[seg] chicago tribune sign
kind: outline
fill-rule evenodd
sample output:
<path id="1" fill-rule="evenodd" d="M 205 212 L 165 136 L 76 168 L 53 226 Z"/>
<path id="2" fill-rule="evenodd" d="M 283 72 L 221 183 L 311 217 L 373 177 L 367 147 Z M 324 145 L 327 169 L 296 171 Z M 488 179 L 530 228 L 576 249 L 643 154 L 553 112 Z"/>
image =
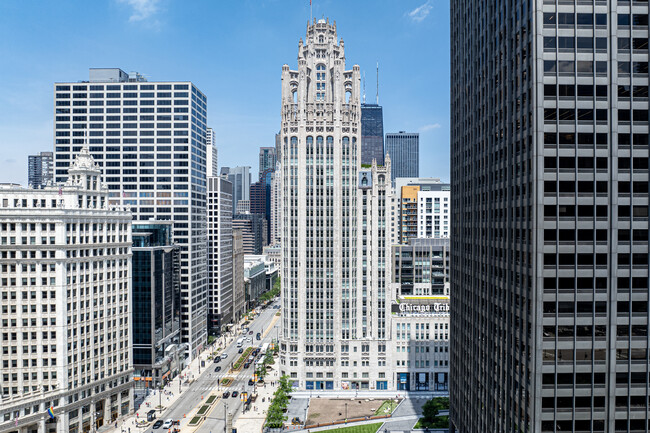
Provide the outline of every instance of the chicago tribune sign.
<path id="1" fill-rule="evenodd" d="M 412 304 L 406 303 L 392 304 L 392 313 L 438 313 L 449 312 L 449 302 L 436 302 L 429 304 Z"/>

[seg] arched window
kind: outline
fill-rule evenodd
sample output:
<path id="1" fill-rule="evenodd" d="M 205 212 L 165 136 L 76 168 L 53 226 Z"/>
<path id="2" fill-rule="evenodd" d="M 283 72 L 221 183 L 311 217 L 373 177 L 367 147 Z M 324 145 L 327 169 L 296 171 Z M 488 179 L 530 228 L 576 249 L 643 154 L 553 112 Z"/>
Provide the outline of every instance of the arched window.
<path id="1" fill-rule="evenodd" d="M 324 38 L 321 34 L 321 36 L 319 36 L 319 43 L 322 43 L 320 44 L 324 43 Z"/>
<path id="2" fill-rule="evenodd" d="M 291 146 L 290 153 L 292 157 L 292 158 L 298 154 L 297 141 L 298 143 L 297 137 L 293 136 L 292 138 L 291 136 Z"/>
<path id="3" fill-rule="evenodd" d="M 325 71 L 325 65 L 323 64 L 318 64 L 316 68 L 318 72 L 319 71 Z"/>

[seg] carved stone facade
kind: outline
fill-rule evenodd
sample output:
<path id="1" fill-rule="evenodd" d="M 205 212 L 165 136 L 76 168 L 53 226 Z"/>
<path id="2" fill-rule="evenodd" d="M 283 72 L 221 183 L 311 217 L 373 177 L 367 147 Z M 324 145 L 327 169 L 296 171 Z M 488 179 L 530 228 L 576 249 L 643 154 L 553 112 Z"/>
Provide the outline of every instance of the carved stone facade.
<path id="1" fill-rule="evenodd" d="M 129 303 L 131 291 L 131 212 L 111 208 L 108 188 L 101 181 L 101 172 L 85 146 L 70 166 L 66 183 L 39 189 L 23 188 L 18 185 L 0 185 L 0 338 L 2 374 L 0 384 L 0 432 L 76 433 L 107 425 L 132 411 L 133 394 L 131 340 L 131 311 Z M 48 408 L 53 408 L 53 417 L 48 414 Z"/>
<path id="2" fill-rule="evenodd" d="M 279 232 L 282 248 L 282 303 L 281 374 L 288 374 L 297 389 L 391 389 L 395 387 L 387 345 L 390 338 L 389 284 L 390 280 L 390 249 L 387 223 L 390 204 L 390 160 L 382 167 L 361 168 L 360 66 L 345 70 L 344 40 L 337 41 L 336 24 L 324 19 L 308 23 L 306 39 L 298 42 L 298 70 L 291 70 L 287 64 L 282 67 L 282 122 L 280 135 L 279 206 Z"/>

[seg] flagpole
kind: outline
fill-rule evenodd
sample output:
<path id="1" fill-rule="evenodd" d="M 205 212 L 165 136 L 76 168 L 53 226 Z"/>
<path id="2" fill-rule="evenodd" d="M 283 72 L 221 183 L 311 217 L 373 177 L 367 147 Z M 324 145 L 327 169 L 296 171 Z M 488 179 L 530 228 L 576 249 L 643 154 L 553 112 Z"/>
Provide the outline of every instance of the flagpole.
<path id="1" fill-rule="evenodd" d="M 312 0 L 310 0 L 310 16 L 309 21 L 311 22 L 313 18 L 313 11 Z"/>

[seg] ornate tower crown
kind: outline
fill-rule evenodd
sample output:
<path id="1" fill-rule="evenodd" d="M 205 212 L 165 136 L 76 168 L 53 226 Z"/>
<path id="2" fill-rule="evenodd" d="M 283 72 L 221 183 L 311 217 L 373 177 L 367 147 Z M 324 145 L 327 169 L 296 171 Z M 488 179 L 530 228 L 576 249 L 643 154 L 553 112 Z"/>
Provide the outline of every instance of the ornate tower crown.
<path id="1" fill-rule="evenodd" d="M 87 146 L 84 146 L 75 158 L 68 171 L 68 180 L 66 181 L 66 185 L 73 186 L 78 186 L 84 189 L 98 191 L 102 189 L 100 182 L 101 174 L 101 170 L 90 153 Z"/>

